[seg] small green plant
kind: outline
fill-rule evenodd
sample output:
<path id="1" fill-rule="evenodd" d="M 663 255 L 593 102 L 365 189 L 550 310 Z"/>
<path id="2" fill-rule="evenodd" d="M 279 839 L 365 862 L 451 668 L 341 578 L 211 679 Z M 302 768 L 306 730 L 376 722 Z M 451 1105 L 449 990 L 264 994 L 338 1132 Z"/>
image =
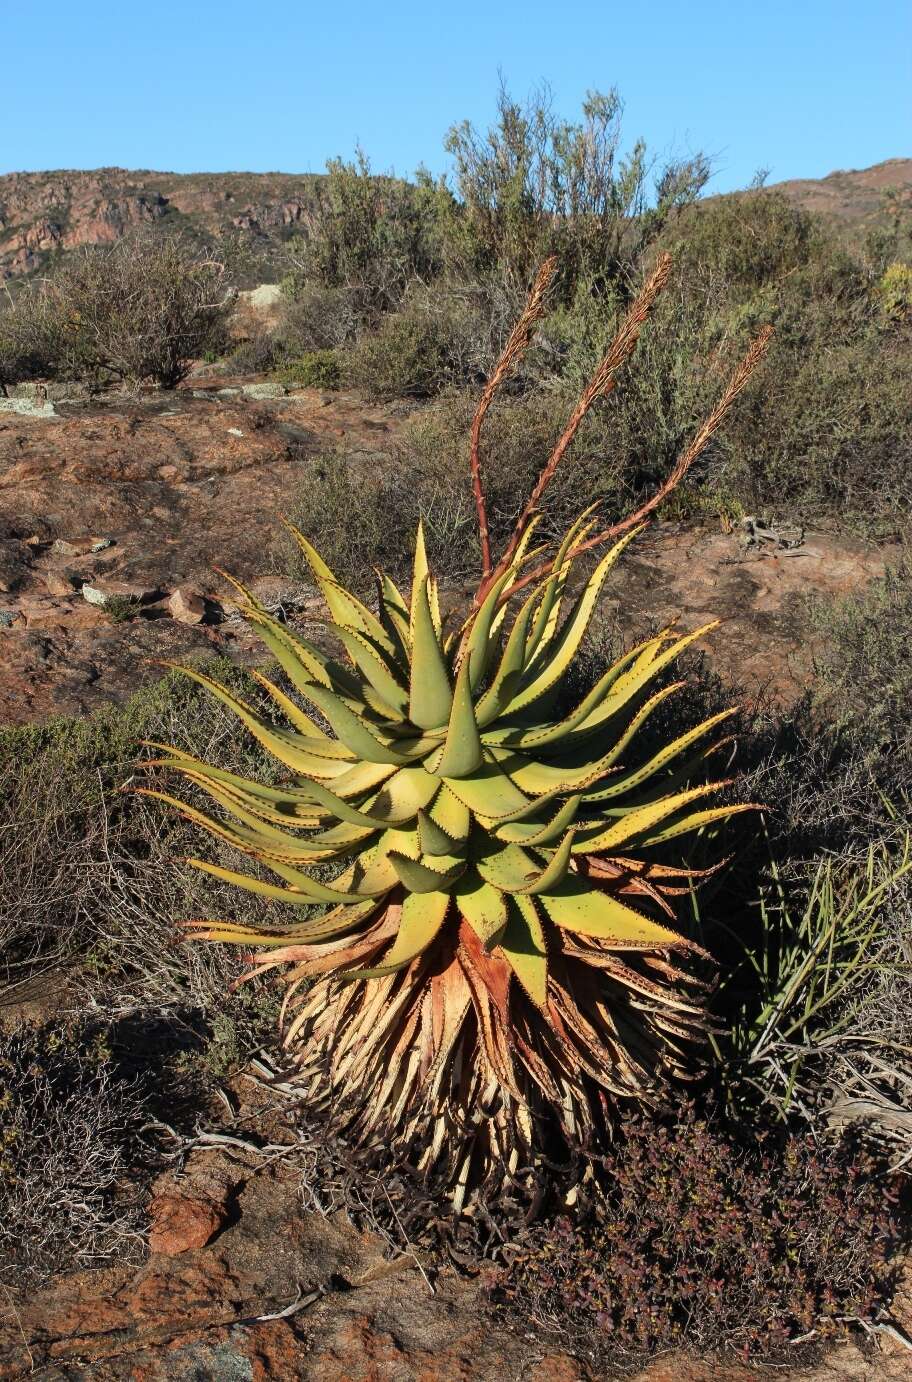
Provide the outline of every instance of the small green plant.
<path id="1" fill-rule="evenodd" d="M 333 390 L 339 388 L 341 381 L 341 371 L 339 359 L 336 351 L 330 348 L 308 352 L 283 364 L 279 372 L 281 380 L 290 385 L 325 390 Z"/>
<path id="2" fill-rule="evenodd" d="M 795 1112 L 813 1118 L 824 1093 L 829 1119 L 860 1117 L 883 1125 L 888 1137 L 903 1132 L 902 1118 L 896 1119 L 912 1090 L 902 1054 L 909 1033 L 901 991 L 908 987 L 908 963 L 891 913 L 897 909 L 901 918 L 912 872 L 912 834 L 900 832 L 893 847 L 869 845 L 862 862 L 823 858 L 816 867 L 805 899 L 793 898 L 773 859 L 771 884 L 759 896 L 756 939 L 744 949 L 745 964 L 728 978 L 747 996 L 735 1008 L 728 1036 L 727 1071 L 730 1099 L 741 1106 L 748 1091 L 785 1122 Z M 881 1014 L 872 1027 L 864 1010 L 875 1008 L 878 988 L 885 995 L 894 987 L 892 1021 Z"/>
<path id="3" fill-rule="evenodd" d="M 345 589 L 302 532 L 293 530 L 348 662 L 338 661 L 277 620 L 237 581 L 248 619 L 283 670 L 299 700 L 254 672 L 284 722 L 280 730 L 231 692 L 195 669 L 185 673 L 229 708 L 277 763 L 284 780 L 268 786 L 170 747 L 144 766 L 175 773 L 219 808 L 216 817 L 153 786 L 136 790 L 166 803 L 273 874 L 278 883 L 195 858 L 194 869 L 268 899 L 321 912 L 284 928 L 198 918 L 187 925 L 199 938 L 255 947 L 251 975 L 289 966 L 285 1042 L 296 1050 L 310 1106 L 356 1137 L 402 1153 L 452 1192 L 457 1211 L 475 1184 L 498 1185 L 522 1168 L 541 1167 L 547 1128 L 575 1149 L 590 1145 L 619 1097 L 652 1101 L 667 1079 L 685 1073 L 704 1033 L 697 946 L 674 926 L 674 898 L 710 872 L 684 863 L 672 842 L 712 830 L 751 805 L 709 801 L 728 784 L 703 780 L 732 711 L 723 709 L 632 765 L 631 748 L 648 717 L 683 683 L 657 684 L 674 659 L 715 624 L 680 637 L 667 628 L 618 658 L 568 715 L 559 707 L 559 688 L 572 672 L 607 574 L 649 514 L 686 474 L 763 356 L 767 335 L 759 337 L 663 486 L 635 513 L 607 528 L 587 509 L 554 551 L 534 545 L 540 502 L 587 412 L 612 386 L 670 272 L 662 259 L 592 377 L 533 489 L 498 560 L 492 553 L 479 450 L 482 423 L 498 388 L 530 343 L 557 265 L 547 260 L 480 402 L 470 429 L 470 472 L 476 505 L 483 572 L 467 619 L 445 623 L 419 524 L 409 597 L 386 575 L 378 576 L 378 614 Z M 612 543 L 574 597 L 577 561 Z"/>
<path id="4" fill-rule="evenodd" d="M 912 266 L 901 262 L 894 262 L 886 268 L 877 285 L 878 294 L 882 310 L 888 321 L 904 321 L 912 315 Z"/>
<path id="5" fill-rule="evenodd" d="M 124 595 L 112 595 L 105 599 L 103 607 L 105 615 L 111 623 L 116 624 L 127 622 L 137 617 L 141 608 L 140 602 L 135 597 Z"/>

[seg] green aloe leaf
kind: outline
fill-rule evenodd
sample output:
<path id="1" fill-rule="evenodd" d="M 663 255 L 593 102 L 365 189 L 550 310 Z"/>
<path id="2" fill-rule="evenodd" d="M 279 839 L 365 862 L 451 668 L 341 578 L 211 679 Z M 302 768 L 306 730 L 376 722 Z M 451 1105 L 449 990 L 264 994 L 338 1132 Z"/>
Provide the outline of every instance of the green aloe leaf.
<path id="1" fill-rule="evenodd" d="M 490 883 L 482 879 L 474 869 L 463 874 L 453 891 L 456 907 L 485 945 L 491 946 L 500 935 L 507 923 L 507 905 L 503 893 Z"/>
<path id="2" fill-rule="evenodd" d="M 409 719 L 421 729 L 432 729 L 444 726 L 449 722 L 453 696 L 449 675 L 435 628 L 428 599 L 427 577 L 416 586 L 414 596 L 412 630 L 413 647 L 409 694 Z"/>
<path id="3" fill-rule="evenodd" d="M 519 983 L 535 1005 L 541 1009 L 546 1009 L 548 966 L 544 929 L 533 899 L 522 895 L 510 898 L 507 925 L 499 943 L 501 949 Z"/>
<path id="4" fill-rule="evenodd" d="M 481 767 L 483 760 L 482 748 L 472 698 L 469 663 L 467 659 L 462 662 L 457 678 L 447 733 L 441 757 L 433 763 L 433 771 L 438 777 L 459 778 L 469 776 Z"/>

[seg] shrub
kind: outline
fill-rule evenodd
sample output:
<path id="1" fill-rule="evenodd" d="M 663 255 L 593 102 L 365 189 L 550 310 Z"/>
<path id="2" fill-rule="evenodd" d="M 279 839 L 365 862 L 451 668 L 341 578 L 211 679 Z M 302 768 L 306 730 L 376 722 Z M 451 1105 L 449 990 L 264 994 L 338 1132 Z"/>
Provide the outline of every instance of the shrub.
<path id="1" fill-rule="evenodd" d="M 226 363 L 231 371 L 241 375 L 267 373 L 282 363 L 283 355 L 282 347 L 275 334 L 269 331 L 261 330 L 255 335 L 239 344 L 228 357 Z"/>
<path id="2" fill-rule="evenodd" d="M 360 287 L 328 287 L 308 282 L 299 285 L 293 276 L 284 281 L 282 302 L 275 337 L 287 355 L 296 356 L 316 350 L 336 348 L 352 340 L 362 328 L 369 313 L 364 293 Z"/>
<path id="3" fill-rule="evenodd" d="M 853 738 L 870 748 L 901 755 L 912 751 L 912 724 L 908 710 L 912 702 L 912 646 L 908 635 L 912 622 L 912 559 L 905 554 L 896 566 L 862 592 L 828 601 L 809 599 L 804 607 L 810 624 L 823 644 L 816 669 L 819 680 L 818 697 L 830 716 L 848 728 Z"/>
<path id="4" fill-rule="evenodd" d="M 766 1133 L 743 1145 L 687 1107 L 665 1123 L 637 1116 L 628 1117 L 604 1160 L 604 1199 L 588 1223 L 564 1219 L 531 1231 L 497 1296 L 527 1325 L 533 1322 L 598 1361 L 655 1353 L 684 1346 L 698 1351 L 730 1349 L 744 1356 L 795 1357 L 794 1343 L 801 1339 L 825 1340 L 844 1329 L 844 1317 L 868 1319 L 890 1295 L 891 1273 L 887 1259 L 900 1238 L 894 1221 L 895 1190 L 876 1161 L 853 1145 L 827 1151 L 804 1139 L 792 1138 L 780 1144 Z"/>
<path id="5" fill-rule="evenodd" d="M 891 321 L 906 321 L 912 313 L 912 266 L 898 261 L 890 264 L 884 271 L 877 285 L 878 292 L 885 317 Z"/>
<path id="6" fill-rule="evenodd" d="M 422 176 L 417 187 L 390 176 L 375 176 L 364 153 L 358 149 L 354 162 L 334 159 L 327 162 L 327 174 L 316 189 L 317 205 L 308 220 L 305 236 L 298 242 L 292 288 L 316 284 L 333 289 L 357 288 L 370 312 L 380 312 L 396 306 L 413 276 L 424 277 L 433 270 L 433 211 L 436 194 L 428 178 Z"/>
<path id="7" fill-rule="evenodd" d="M 225 345 L 227 320 L 232 298 L 225 285 L 223 265 L 201 257 L 178 240 L 147 237 L 120 240 L 109 248 L 85 250 L 62 261 L 40 289 L 19 294 L 1 330 L 19 342 L 35 342 L 33 354 L 20 351 L 18 370 L 97 381 L 153 382 L 171 389 L 187 374 L 191 361 L 209 350 L 219 350 Z"/>
<path id="8" fill-rule="evenodd" d="M 0 729 L 0 969 L 5 982 L 19 982 L 37 970 L 57 966 L 67 971 L 70 990 L 114 1011 L 134 1007 L 234 1012 L 235 1000 L 225 992 L 238 967 L 217 954 L 185 953 L 174 930 L 175 917 L 199 911 L 212 896 L 211 887 L 196 890 L 173 864 L 189 847 L 184 825 L 169 818 L 153 802 L 116 791 L 131 775 L 143 739 L 166 739 L 185 722 L 201 753 L 221 753 L 230 735 L 228 720 L 204 707 L 193 690 L 170 695 L 171 678 L 139 691 L 124 708 L 111 707 L 84 719 L 64 718 L 44 725 Z M 228 663 L 218 664 L 222 675 L 255 700 L 257 687 Z M 245 760 L 250 771 L 261 761 L 256 755 Z M 260 909 L 254 900 L 251 918 Z"/>
<path id="9" fill-rule="evenodd" d="M 0 1283 L 33 1286 L 58 1271 L 138 1258 L 142 1253 L 141 1214 L 133 1150 L 144 1111 L 143 1097 L 137 1086 L 119 1078 L 102 1034 L 86 1028 L 51 1024 L 38 1028 L 20 1027 L 0 1035 Z"/>
<path id="10" fill-rule="evenodd" d="M 547 87 L 533 93 L 523 106 L 500 87 L 496 124 L 484 134 L 465 121 L 451 128 L 445 144 L 454 161 L 456 201 L 440 204 L 445 261 L 465 277 L 493 272 L 525 289 L 532 280 L 540 262 L 551 252 L 560 256 L 566 289 L 572 292 L 578 279 L 588 275 L 623 285 L 630 268 L 659 232 L 672 210 L 695 199 L 710 174 L 708 163 L 702 156 L 666 164 L 656 177 L 654 198 L 649 192 L 650 163 L 643 140 L 636 141 L 628 155 L 621 152 L 621 122 L 623 106 L 617 91 L 587 93 L 579 123 L 562 120 L 554 113 Z"/>
<path id="11" fill-rule="evenodd" d="M 326 390 L 338 389 L 341 381 L 341 371 L 337 353 L 329 348 L 304 354 L 297 358 L 286 361 L 282 366 L 280 372 L 282 379 L 290 385 Z"/>

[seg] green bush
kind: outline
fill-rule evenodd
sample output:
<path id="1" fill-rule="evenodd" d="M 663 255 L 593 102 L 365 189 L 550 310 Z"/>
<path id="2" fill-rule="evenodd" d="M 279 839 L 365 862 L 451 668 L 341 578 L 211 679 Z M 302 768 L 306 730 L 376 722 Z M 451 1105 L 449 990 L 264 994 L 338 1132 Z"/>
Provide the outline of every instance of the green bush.
<path id="1" fill-rule="evenodd" d="M 480 556 L 467 458 L 467 432 L 477 398 L 471 393 L 446 395 L 408 420 L 387 453 L 331 454 L 308 461 L 290 511 L 293 521 L 308 534 L 342 580 L 363 591 L 371 589 L 376 565 L 400 575 L 408 568 L 417 518 L 423 516 L 437 570 L 452 584 L 477 572 Z M 509 534 L 538 474 L 566 421 L 568 400 L 556 392 L 549 394 L 529 393 L 499 399 L 486 421 L 484 447 L 487 500 L 492 542 L 501 544 Z M 571 457 L 556 477 L 543 508 L 542 536 L 555 535 L 594 498 L 604 498 L 608 512 L 618 511 L 624 501 L 619 461 L 607 450 L 600 417 L 592 415 L 582 427 Z M 275 555 L 278 567 L 296 581 L 308 579 L 296 546 L 282 539 Z"/>
<path id="2" fill-rule="evenodd" d="M 810 599 L 805 606 L 808 619 L 822 644 L 816 668 L 819 680 L 818 698 L 826 712 L 849 730 L 854 740 L 876 750 L 899 756 L 912 754 L 912 640 L 912 559 L 907 555 L 881 579 L 873 581 L 866 590 L 834 600 Z"/>
<path id="3" fill-rule="evenodd" d="M 279 373 L 282 380 L 290 385 L 325 390 L 338 389 L 341 381 L 341 371 L 337 353 L 330 349 L 307 352 L 296 359 L 288 360 L 281 366 Z"/>

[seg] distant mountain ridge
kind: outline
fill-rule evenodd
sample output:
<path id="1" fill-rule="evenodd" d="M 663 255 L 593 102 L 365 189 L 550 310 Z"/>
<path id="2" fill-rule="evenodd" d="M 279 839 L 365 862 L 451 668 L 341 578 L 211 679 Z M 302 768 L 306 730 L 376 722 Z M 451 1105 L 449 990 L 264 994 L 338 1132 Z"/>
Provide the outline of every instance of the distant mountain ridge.
<path id="1" fill-rule="evenodd" d="M 41 268 L 54 254 L 84 245 L 111 243 L 138 226 L 157 223 L 191 232 L 205 241 L 231 234 L 248 235 L 267 259 L 302 224 L 313 205 L 321 175 L 269 173 L 186 174 L 106 168 L 88 171 L 21 172 L 0 176 L 0 280 L 28 275 Z M 888 211 L 887 195 L 893 193 L 901 206 L 912 207 L 912 158 L 892 158 L 862 170 L 836 171 L 821 179 L 794 179 L 773 185 L 798 205 L 860 227 L 873 223 Z"/>

